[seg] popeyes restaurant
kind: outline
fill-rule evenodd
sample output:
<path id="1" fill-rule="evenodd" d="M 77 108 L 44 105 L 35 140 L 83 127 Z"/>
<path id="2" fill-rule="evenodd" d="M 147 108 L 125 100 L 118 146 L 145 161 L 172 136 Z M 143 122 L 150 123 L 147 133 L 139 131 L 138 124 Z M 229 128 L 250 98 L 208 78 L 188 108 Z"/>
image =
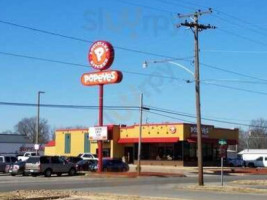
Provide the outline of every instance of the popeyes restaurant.
<path id="1" fill-rule="evenodd" d="M 197 166 L 197 133 L 195 124 L 181 123 L 163 123 L 161 124 L 144 124 L 142 127 L 142 136 L 141 159 L 143 165 L 164 165 Z M 103 157 L 121 158 L 130 163 L 136 163 L 137 159 L 139 132 L 139 125 L 128 126 L 124 125 L 108 125 L 108 136 L 107 140 L 103 142 Z M 81 153 L 88 152 L 94 154 L 98 153 L 97 141 L 89 141 L 90 133 L 88 129 L 64 129 L 55 131 L 55 140 L 53 145 L 48 145 L 45 149 L 45 155 L 76 156 Z M 203 159 L 203 164 L 207 166 L 214 166 L 219 164 L 220 160 L 218 140 L 222 139 L 226 140 L 227 145 L 236 145 L 238 142 L 239 129 L 231 129 L 219 128 L 209 125 L 202 125 Z"/>

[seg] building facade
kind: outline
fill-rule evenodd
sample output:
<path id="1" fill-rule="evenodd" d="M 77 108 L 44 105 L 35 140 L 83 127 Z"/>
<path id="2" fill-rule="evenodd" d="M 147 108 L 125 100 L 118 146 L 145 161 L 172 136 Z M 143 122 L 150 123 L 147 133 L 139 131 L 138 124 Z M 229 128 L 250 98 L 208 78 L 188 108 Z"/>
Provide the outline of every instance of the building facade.
<path id="1" fill-rule="evenodd" d="M 197 164 L 197 130 L 195 124 L 179 123 L 166 123 L 164 124 L 144 124 L 142 127 L 142 137 L 141 156 L 142 164 L 161 165 L 174 165 L 193 166 Z M 109 125 L 108 130 L 109 140 L 105 141 L 103 147 L 103 157 L 123 158 L 130 163 L 135 163 L 137 159 L 138 144 L 139 136 L 139 125 L 127 126 Z M 45 150 L 45 154 L 50 155 L 76 156 L 81 153 L 86 152 L 90 152 L 94 154 L 98 154 L 97 141 L 89 141 L 89 136 L 88 129 L 73 129 L 71 130 L 57 130 L 55 134 L 56 138 L 54 144 L 46 147 Z M 238 142 L 239 129 L 229 129 L 219 128 L 209 125 L 202 125 L 203 158 L 204 165 L 217 165 L 220 159 L 219 154 L 219 147 L 218 140 L 225 139 L 228 145 L 236 145 Z"/>
<path id="2" fill-rule="evenodd" d="M 24 135 L 14 134 L 0 134 L 0 154 L 7 155 L 15 155 L 22 154 L 26 152 L 30 152 L 35 151 L 34 148 L 34 144 L 30 141 L 28 137 Z M 40 151 L 38 151 L 42 154 L 44 150 L 44 145 L 41 145 L 40 147 Z"/>

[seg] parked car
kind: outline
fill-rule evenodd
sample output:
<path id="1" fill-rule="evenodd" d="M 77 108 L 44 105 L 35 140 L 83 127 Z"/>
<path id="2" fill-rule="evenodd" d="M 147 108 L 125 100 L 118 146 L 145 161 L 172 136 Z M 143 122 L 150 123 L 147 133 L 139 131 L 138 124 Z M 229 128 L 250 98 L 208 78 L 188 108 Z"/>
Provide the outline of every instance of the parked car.
<path id="1" fill-rule="evenodd" d="M 16 162 L 17 160 L 18 159 L 14 156 L 9 156 L 1 155 L 0 158 L 0 172 L 6 173 L 7 172 L 8 172 L 10 165 Z"/>
<path id="2" fill-rule="evenodd" d="M 227 161 L 229 166 L 232 167 L 241 167 L 245 166 L 245 162 L 244 161 L 241 157 L 236 157 L 238 158 L 231 158 L 233 159 L 229 158 Z"/>
<path id="3" fill-rule="evenodd" d="M 25 175 L 25 166 L 26 162 L 24 161 L 19 161 L 17 162 L 12 164 L 9 169 L 9 173 L 13 176 L 19 175 L 23 174 L 21 175 Z"/>
<path id="4" fill-rule="evenodd" d="M 97 155 L 96 154 L 86 153 L 81 153 L 83 154 L 79 154 L 78 157 L 82 158 L 84 160 L 98 160 Z"/>
<path id="5" fill-rule="evenodd" d="M 129 167 L 127 163 L 121 161 L 123 160 L 120 159 L 103 159 L 103 163 L 102 170 L 106 172 L 125 172 L 129 170 Z M 98 169 L 98 162 L 97 162 L 93 164 L 90 168 L 91 171 L 97 171 Z"/>
<path id="6" fill-rule="evenodd" d="M 267 167 L 267 149 L 244 149 L 244 150 L 238 153 L 243 159 L 244 160 L 247 167 Z"/>
<path id="7" fill-rule="evenodd" d="M 70 157 L 65 157 L 66 161 L 71 162 L 75 164 L 80 161 L 83 160 L 81 157 L 76 157 L 72 156 Z"/>
<path id="8" fill-rule="evenodd" d="M 71 176 L 75 175 L 76 171 L 75 164 L 68 162 L 64 159 L 62 157 L 56 156 L 33 156 L 35 157 L 30 157 L 27 161 L 25 167 L 25 173 L 30 174 L 33 176 L 42 175 L 46 176 L 44 177 L 49 177 L 53 174 L 58 174 L 56 175 L 60 176 L 64 173 L 68 173 Z"/>
<path id="9" fill-rule="evenodd" d="M 267 167 L 267 156 L 260 156 L 254 160 L 248 160 L 244 161 L 246 162 L 246 166 L 249 167 Z"/>
<path id="10" fill-rule="evenodd" d="M 26 152 L 21 156 L 19 156 L 18 155 L 17 160 L 21 161 L 25 161 L 30 157 L 34 156 L 38 156 L 40 155 L 35 152 Z"/>
<path id="11" fill-rule="evenodd" d="M 95 160 L 80 160 L 80 161 L 76 163 L 76 170 L 79 171 L 90 171 L 92 166 L 96 163 L 98 162 Z"/>

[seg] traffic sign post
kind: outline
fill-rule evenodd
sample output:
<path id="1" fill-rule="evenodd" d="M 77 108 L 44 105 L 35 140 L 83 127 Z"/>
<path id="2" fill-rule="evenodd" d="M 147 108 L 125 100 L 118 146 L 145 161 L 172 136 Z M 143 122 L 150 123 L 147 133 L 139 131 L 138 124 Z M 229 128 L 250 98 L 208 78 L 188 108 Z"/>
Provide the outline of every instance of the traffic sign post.
<path id="1" fill-rule="evenodd" d="M 226 158 L 227 154 L 227 141 L 224 139 L 220 139 L 218 142 L 220 146 L 219 147 L 219 151 L 221 159 L 221 186 L 223 186 L 224 180 L 223 178 L 224 174 L 223 170 L 224 164 L 224 158 Z"/>

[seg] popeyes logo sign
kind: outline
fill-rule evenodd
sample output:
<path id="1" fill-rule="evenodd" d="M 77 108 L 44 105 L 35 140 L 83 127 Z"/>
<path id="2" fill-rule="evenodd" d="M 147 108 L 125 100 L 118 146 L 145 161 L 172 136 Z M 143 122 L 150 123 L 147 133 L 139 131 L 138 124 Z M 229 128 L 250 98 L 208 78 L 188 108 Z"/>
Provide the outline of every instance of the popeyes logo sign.
<path id="1" fill-rule="evenodd" d="M 112 45 L 108 42 L 104 41 L 96 41 L 91 47 L 89 51 L 88 57 L 90 65 L 95 69 L 98 70 L 105 70 L 109 68 L 112 64 L 114 59 L 114 49 Z"/>
<path id="2" fill-rule="evenodd" d="M 99 85 L 112 84 L 121 82 L 121 81 L 123 77 L 122 73 L 120 71 L 114 70 L 104 71 L 107 69 L 111 66 L 114 60 L 114 55 L 115 55 L 113 46 L 108 42 L 106 41 L 95 41 L 90 48 L 88 55 L 88 58 L 90 65 L 95 69 L 100 71 L 96 72 L 84 73 L 81 78 L 81 83 L 85 86 L 92 86 Z"/>
<path id="3" fill-rule="evenodd" d="M 90 73 L 86 73 L 82 75 L 81 80 L 82 84 L 86 86 L 90 86 L 102 84 L 111 84 L 120 82 L 122 79 L 122 73 L 119 71 L 111 70 L 113 71 L 103 71 Z"/>

